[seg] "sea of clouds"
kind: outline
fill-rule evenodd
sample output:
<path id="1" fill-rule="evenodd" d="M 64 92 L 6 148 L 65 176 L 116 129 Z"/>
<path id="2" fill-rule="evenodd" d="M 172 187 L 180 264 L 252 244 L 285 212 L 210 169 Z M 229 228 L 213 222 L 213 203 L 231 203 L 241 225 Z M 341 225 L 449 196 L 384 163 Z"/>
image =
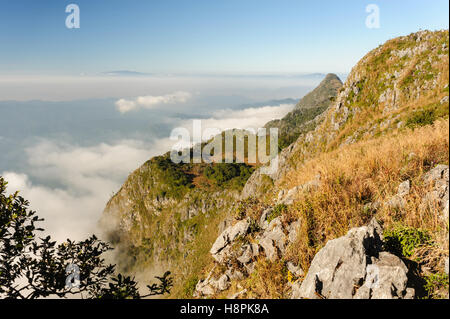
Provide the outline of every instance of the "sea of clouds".
<path id="1" fill-rule="evenodd" d="M 174 90 L 153 89 L 154 79 L 147 80 L 147 87 L 141 84 L 145 79 L 121 79 L 122 85 L 113 85 L 107 96 L 103 84 L 95 82 L 101 94 L 92 95 L 90 90 L 84 95 L 85 99 L 70 100 L 70 94 L 60 101 L 61 93 L 42 95 L 42 90 L 34 97 L 34 88 L 22 90 L 30 95 L 28 101 L 8 100 L 0 97 L 0 173 L 8 182 L 8 192 L 19 190 L 21 195 L 30 201 L 31 208 L 44 218 L 43 228 L 59 242 L 68 238 L 80 240 L 97 231 L 97 223 L 108 199 L 118 190 L 128 175 L 153 156 L 162 154 L 170 150 L 175 141 L 169 139 L 171 130 L 176 127 L 192 128 L 192 119 L 202 119 L 202 128 L 215 128 L 219 129 L 261 127 L 270 120 L 282 117 L 295 107 L 295 99 L 275 100 L 282 98 L 297 98 L 303 95 L 320 80 L 308 81 L 274 79 L 268 95 L 269 79 L 262 79 L 259 86 L 254 84 L 245 86 L 249 79 L 204 79 L 200 86 L 200 79 L 195 79 L 196 84 L 195 91 L 188 80 L 185 86 L 179 85 L 182 81 L 176 78 L 169 87 Z M 140 83 L 141 89 L 123 90 L 131 83 Z M 121 83 L 118 79 L 106 79 L 104 83 Z M 71 82 L 72 88 L 83 92 L 84 82 L 79 88 Z M 55 89 L 59 88 L 60 82 L 52 84 Z M 267 102 L 257 96 L 272 100 Z"/>

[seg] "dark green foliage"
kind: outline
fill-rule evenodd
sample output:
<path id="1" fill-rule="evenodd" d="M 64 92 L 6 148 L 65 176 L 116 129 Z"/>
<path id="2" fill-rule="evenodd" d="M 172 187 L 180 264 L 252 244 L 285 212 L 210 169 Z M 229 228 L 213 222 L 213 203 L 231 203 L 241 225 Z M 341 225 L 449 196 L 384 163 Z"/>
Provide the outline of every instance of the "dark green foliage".
<path id="1" fill-rule="evenodd" d="M 141 296 L 137 287 L 137 283 L 130 277 L 124 276 L 118 273 L 117 277 L 112 278 L 110 283 L 105 287 L 100 290 L 96 297 L 102 299 L 138 299 L 151 296 L 158 295 L 163 295 L 167 293 L 170 293 L 170 289 L 173 285 L 173 280 L 170 272 L 166 272 L 162 277 L 155 277 L 161 284 L 157 284 L 147 285 L 149 292 L 146 296 Z"/>
<path id="2" fill-rule="evenodd" d="M 158 184 L 153 185 L 154 195 L 157 196 L 175 198 L 181 198 L 189 188 L 193 188 L 192 180 L 193 176 L 186 172 L 189 168 L 189 164 L 174 164 L 167 153 L 166 155 L 153 158 L 149 162 L 154 169 L 152 171 L 154 175 L 149 178 L 157 178 Z"/>
<path id="3" fill-rule="evenodd" d="M 169 184 L 174 188 L 189 185 L 192 181 L 189 175 L 183 171 L 183 166 L 173 163 L 171 159 L 167 157 L 155 157 L 154 161 L 162 173 L 163 177 L 163 181 Z"/>
<path id="4" fill-rule="evenodd" d="M 425 289 L 429 298 L 437 299 L 440 298 L 446 298 L 446 294 L 448 294 L 449 284 L 449 278 L 448 274 L 442 273 L 435 273 L 437 274 L 432 274 L 425 277 L 426 284 L 425 285 Z"/>
<path id="5" fill-rule="evenodd" d="M 36 223 L 41 221 L 34 211 L 28 209 L 29 203 L 16 193 L 6 196 L 6 188 L 7 184 L 0 176 L 0 298 L 34 299 L 52 296 L 65 297 L 71 294 L 77 294 L 84 293 L 83 298 L 137 298 L 168 293 L 172 285 L 169 271 L 161 277 L 156 277 L 161 283 L 148 286 L 150 293 L 142 297 L 136 288 L 137 284 L 133 278 L 119 274 L 115 276 L 115 265 L 107 265 L 102 254 L 112 249 L 109 244 L 100 240 L 94 235 L 83 241 L 76 242 L 69 240 L 59 245 L 49 237 L 37 239 L 36 232 L 44 230 L 35 226 Z M 79 287 L 75 288 L 66 287 L 66 280 L 69 274 L 66 267 L 71 264 L 76 265 L 79 269 Z"/>
<path id="6" fill-rule="evenodd" d="M 407 257 L 411 257 L 414 253 L 415 249 L 421 246 L 431 243 L 431 237 L 427 231 L 419 229 L 408 227 L 401 226 L 397 226 L 389 230 L 386 230 L 384 234 L 385 242 L 385 249 L 399 256 Z"/>
<path id="7" fill-rule="evenodd" d="M 206 167 L 203 172 L 204 176 L 206 177 L 218 186 L 230 186 L 235 188 L 239 188 L 244 186 L 246 182 L 253 172 L 254 168 L 245 164 L 227 163 L 220 163 L 216 164 L 213 164 Z"/>
<path id="8" fill-rule="evenodd" d="M 280 216 L 287 211 L 287 206 L 284 204 L 279 204 L 275 206 L 272 211 L 267 217 L 267 220 L 269 223 L 276 218 Z"/>

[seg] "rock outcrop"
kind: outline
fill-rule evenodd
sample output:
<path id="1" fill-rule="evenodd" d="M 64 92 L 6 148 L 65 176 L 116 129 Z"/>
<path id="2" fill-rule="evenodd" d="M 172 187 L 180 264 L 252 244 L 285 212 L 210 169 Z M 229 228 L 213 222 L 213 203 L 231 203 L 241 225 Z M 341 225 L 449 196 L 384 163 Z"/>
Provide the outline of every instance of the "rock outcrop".
<path id="1" fill-rule="evenodd" d="M 214 259 L 220 263 L 223 263 L 231 248 L 230 244 L 239 236 L 243 236 L 247 233 L 249 226 L 249 220 L 243 220 L 234 225 L 229 227 L 222 232 L 217 239 L 213 245 L 210 251 Z"/>
<path id="2" fill-rule="evenodd" d="M 407 275 L 408 270 L 405 264 L 397 257 L 382 250 L 383 245 L 381 227 L 374 219 L 368 226 L 351 229 L 346 236 L 329 241 L 315 256 L 304 280 L 300 285 L 293 288 L 292 298 L 301 298 L 316 299 L 320 298 L 335 299 L 381 299 L 414 298 L 414 289 L 407 287 L 408 279 Z"/>
<path id="3" fill-rule="evenodd" d="M 422 200 L 422 204 L 421 205 L 423 209 L 429 208 L 438 212 L 440 217 L 443 221 L 448 223 L 449 219 L 449 166 L 445 165 L 439 165 L 434 168 L 424 175 L 423 180 L 425 184 L 430 190 Z"/>
<path id="4" fill-rule="evenodd" d="M 252 273 L 257 258 L 265 258 L 273 262 L 280 259 L 284 254 L 288 245 L 296 240 L 298 230 L 300 226 L 300 221 L 296 221 L 288 224 L 283 223 L 283 217 L 276 217 L 268 223 L 267 218 L 272 213 L 273 208 L 265 209 L 256 225 L 252 225 L 259 230 L 252 230 L 251 220 L 248 218 L 237 222 L 233 225 L 228 227 L 220 234 L 211 248 L 210 252 L 217 264 L 226 269 L 214 278 L 212 275 L 213 269 L 205 279 L 199 281 L 196 286 L 195 293 L 196 297 L 209 296 L 227 289 L 228 287 L 228 282 L 236 278 L 242 278 Z M 290 262 L 286 264 L 290 272 L 296 276 L 300 276 L 304 274 L 302 268 Z M 252 242 L 248 241 L 247 236 L 251 234 L 254 239 Z M 240 266 L 236 269 L 236 263 Z"/>

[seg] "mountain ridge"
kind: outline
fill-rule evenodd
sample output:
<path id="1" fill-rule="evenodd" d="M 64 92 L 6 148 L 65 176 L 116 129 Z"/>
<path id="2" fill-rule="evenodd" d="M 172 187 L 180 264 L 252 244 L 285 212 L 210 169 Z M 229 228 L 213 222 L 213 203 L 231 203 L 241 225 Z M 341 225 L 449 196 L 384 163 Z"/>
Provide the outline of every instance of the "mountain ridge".
<path id="1" fill-rule="evenodd" d="M 403 274 L 396 279 L 385 279 L 387 284 L 397 285 L 398 295 L 389 290 L 358 290 L 357 296 L 393 298 L 423 297 L 425 292 L 434 298 L 446 293 L 436 282 L 432 288 L 411 284 L 408 273 L 412 254 L 421 260 L 418 265 L 432 269 L 431 275 L 420 270 L 419 279 L 428 282 L 443 272 L 442 263 L 448 256 L 448 30 L 432 32 L 423 31 L 394 39 L 371 51 L 355 66 L 345 82 L 338 90 L 324 111 L 312 118 L 309 128 L 299 133 L 294 142 L 283 148 L 278 157 L 278 171 L 267 176 L 257 167 L 246 181 L 242 191 L 221 185 L 212 192 L 206 188 L 188 188 L 182 192 L 170 188 L 182 197 L 178 200 L 164 193 L 146 198 L 152 192 L 151 175 L 168 169 L 152 171 L 146 164 L 131 175 L 120 192 L 112 198 L 104 213 L 106 219 L 113 219 L 114 214 L 130 225 L 127 242 L 134 244 L 123 249 L 123 254 L 131 258 L 130 269 L 158 267 L 168 267 L 177 275 L 173 297 L 264 298 L 311 297 L 310 292 L 315 290 L 310 280 L 323 265 L 333 265 L 328 256 L 343 254 L 344 269 L 351 269 L 352 279 L 345 273 L 334 281 L 317 275 L 327 291 L 317 291 L 323 297 L 343 296 L 344 291 L 339 289 L 356 280 L 364 281 L 369 265 L 346 259 L 349 247 L 343 245 L 338 252 L 330 243 L 338 239 L 343 242 L 350 240 L 362 251 L 357 255 L 363 260 L 372 260 L 373 265 L 387 265 Z M 367 232 L 385 238 L 381 243 L 387 250 L 375 248 L 376 256 L 360 245 L 360 237 L 351 235 Z M 433 245 L 404 247 L 398 252 L 395 240 L 422 233 L 433 241 Z M 357 291 L 345 290 L 345 296 L 355 297 Z M 195 167 L 189 166 L 186 171 L 192 173 Z M 181 190 L 186 186 L 181 175 Z M 170 168 L 178 173 L 180 166 Z M 425 256 L 434 256 L 431 263 Z M 326 270 L 338 272 L 338 267 Z M 402 260 L 409 260 L 406 267 Z"/>
<path id="2" fill-rule="evenodd" d="M 314 118 L 325 111 L 336 97 L 339 89 L 341 88 L 343 84 L 337 75 L 331 73 L 326 75 L 319 85 L 313 90 L 300 99 L 293 110 L 280 120 L 274 120 L 267 123 L 264 127 L 267 128 L 279 128 L 279 141 L 280 149 L 287 147 L 295 141 L 301 133 L 307 132 L 311 127 L 312 122 Z"/>

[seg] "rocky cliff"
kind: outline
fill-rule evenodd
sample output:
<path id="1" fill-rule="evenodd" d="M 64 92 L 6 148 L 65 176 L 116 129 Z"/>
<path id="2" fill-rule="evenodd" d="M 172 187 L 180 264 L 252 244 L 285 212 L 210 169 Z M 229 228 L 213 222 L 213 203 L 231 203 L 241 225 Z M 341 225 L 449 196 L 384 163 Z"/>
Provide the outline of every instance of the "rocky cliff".
<path id="1" fill-rule="evenodd" d="M 336 98 L 338 91 L 342 86 L 341 80 L 334 74 L 327 74 L 318 87 L 303 97 L 296 105 L 294 109 L 283 118 L 279 120 L 275 120 L 270 122 L 265 125 L 266 128 L 279 128 L 279 140 L 280 150 L 292 144 L 297 139 L 300 134 L 305 133 L 315 128 L 316 124 L 315 118 L 326 110 Z"/>
<path id="2" fill-rule="evenodd" d="M 343 85 L 332 75 L 328 75 L 321 95 L 311 94 L 300 102 L 298 109 L 305 110 L 307 105 L 324 109 L 306 122 L 310 124 L 304 129 L 296 131 L 297 139 L 278 154 L 278 171 L 265 176 L 259 167 L 251 174 L 231 174 L 229 181 L 211 190 L 200 185 L 215 184 L 202 176 L 204 167 L 169 165 L 161 170 L 150 161 L 130 176 L 122 189 L 109 202 L 104 215 L 106 220 L 113 219 L 112 228 L 118 242 L 134 243 L 124 248 L 124 254 L 132 258 L 130 265 L 147 267 L 158 262 L 171 267 L 178 279 L 173 297 L 247 298 L 395 298 L 448 297 L 448 188 L 449 172 L 448 31 L 423 31 L 394 39 L 368 53 L 353 69 Z M 267 126 L 276 126 L 281 122 L 271 122 Z M 160 174 L 170 171 L 170 178 Z"/>

